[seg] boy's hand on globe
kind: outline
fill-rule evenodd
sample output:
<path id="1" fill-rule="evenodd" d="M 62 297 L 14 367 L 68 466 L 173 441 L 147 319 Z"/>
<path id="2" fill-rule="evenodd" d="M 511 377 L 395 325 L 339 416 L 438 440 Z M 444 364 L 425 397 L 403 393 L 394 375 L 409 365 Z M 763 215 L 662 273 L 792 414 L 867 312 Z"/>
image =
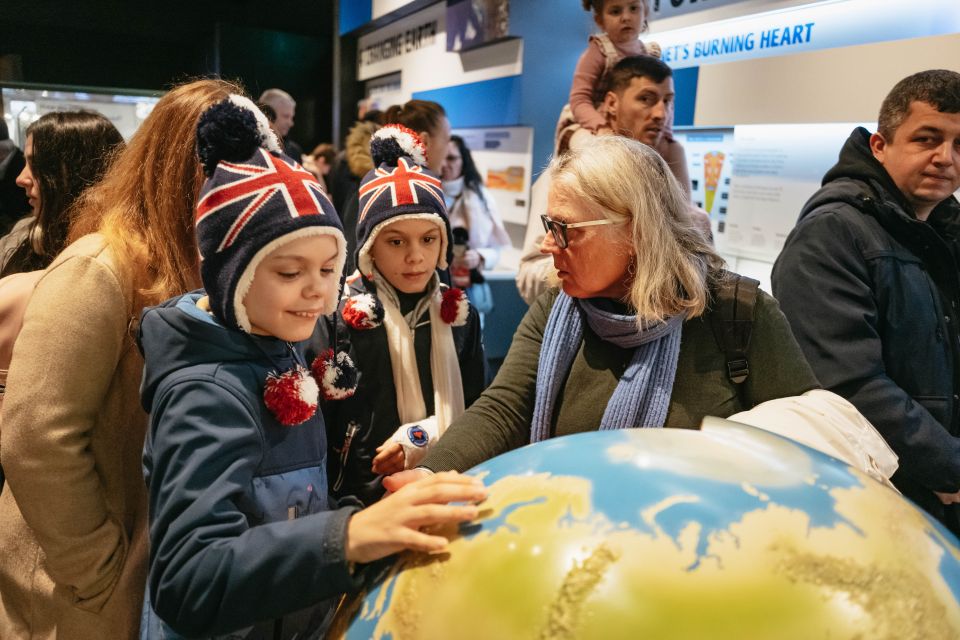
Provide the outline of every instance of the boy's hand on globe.
<path id="1" fill-rule="evenodd" d="M 405 453 L 400 443 L 394 442 L 387 442 L 376 448 L 376 455 L 372 462 L 372 470 L 375 474 L 387 476 L 403 471 L 405 466 Z"/>
<path id="2" fill-rule="evenodd" d="M 345 555 L 348 562 L 367 563 L 406 549 L 431 553 L 443 551 L 449 542 L 446 537 L 424 533 L 422 529 L 430 526 L 465 522 L 477 518 L 479 510 L 475 503 L 486 499 L 487 491 L 480 480 L 453 472 L 444 472 L 430 476 L 421 482 L 410 483 L 371 506 L 353 515 L 348 523 Z M 451 506 L 450 502 L 469 503 Z"/>

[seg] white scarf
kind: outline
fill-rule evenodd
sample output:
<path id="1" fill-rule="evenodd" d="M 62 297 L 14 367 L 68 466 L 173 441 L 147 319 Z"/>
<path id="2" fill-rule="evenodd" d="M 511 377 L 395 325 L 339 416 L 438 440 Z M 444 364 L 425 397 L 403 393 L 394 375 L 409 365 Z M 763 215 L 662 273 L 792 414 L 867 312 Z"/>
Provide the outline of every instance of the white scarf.
<path id="1" fill-rule="evenodd" d="M 431 345 L 430 362 L 434 393 L 434 405 L 439 437 L 452 422 L 465 412 L 462 381 L 451 326 L 442 320 L 440 312 L 442 298 L 438 277 L 434 274 L 426 293 L 409 316 L 405 318 L 399 308 L 399 300 L 394 289 L 379 272 L 375 272 L 375 280 L 379 296 L 384 309 L 384 321 L 397 400 L 397 408 L 401 424 L 407 424 L 427 418 L 417 365 L 414 337 L 417 320 L 421 316 L 424 304 L 429 304 L 429 320 L 431 327 Z"/>

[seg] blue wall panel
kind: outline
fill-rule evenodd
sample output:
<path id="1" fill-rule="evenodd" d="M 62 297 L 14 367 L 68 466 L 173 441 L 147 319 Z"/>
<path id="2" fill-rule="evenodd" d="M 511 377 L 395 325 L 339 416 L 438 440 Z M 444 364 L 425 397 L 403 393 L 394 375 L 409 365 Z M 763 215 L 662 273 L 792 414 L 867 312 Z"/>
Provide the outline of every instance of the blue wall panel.
<path id="1" fill-rule="evenodd" d="M 369 23 L 372 19 L 372 0 L 339 0 L 339 32 L 341 36 Z"/>
<path id="2" fill-rule="evenodd" d="M 583 10 L 581 3 L 570 0 L 512 0 L 510 4 L 510 33 L 523 38 L 523 70 L 521 80 L 521 103 L 519 123 L 534 128 L 533 161 L 534 179 L 546 165 L 552 153 L 555 128 L 562 106 L 567 103 L 574 69 L 581 53 L 586 49 L 588 38 L 595 28 L 591 14 Z"/>
<path id="3" fill-rule="evenodd" d="M 674 126 L 689 126 L 694 124 L 694 119 L 696 103 L 699 67 L 689 67 L 674 70 L 674 82 L 676 95 L 675 102 Z"/>
<path id="4" fill-rule="evenodd" d="M 521 75 L 501 78 L 413 93 L 413 99 L 430 100 L 440 103 L 447 112 L 452 127 L 456 128 L 490 126 L 508 126 L 521 124 Z"/>

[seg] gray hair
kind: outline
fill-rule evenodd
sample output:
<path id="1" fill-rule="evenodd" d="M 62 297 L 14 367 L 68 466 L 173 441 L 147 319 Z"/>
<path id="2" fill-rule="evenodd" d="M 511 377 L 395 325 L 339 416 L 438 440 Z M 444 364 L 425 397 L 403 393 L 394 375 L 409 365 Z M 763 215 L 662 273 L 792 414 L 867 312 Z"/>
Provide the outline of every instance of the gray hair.
<path id="1" fill-rule="evenodd" d="M 629 288 L 628 301 L 637 312 L 638 322 L 659 320 L 685 311 L 692 318 L 700 315 L 709 307 L 711 282 L 721 277 L 724 262 L 706 241 L 692 219 L 690 206 L 679 184 L 660 155 L 643 143 L 624 136 L 599 136 L 587 147 L 572 151 L 552 161 L 549 170 L 555 197 L 565 201 L 573 201 L 596 216 L 610 219 L 620 224 L 602 228 L 615 244 L 626 245 L 633 255 L 633 269 L 623 277 Z M 629 232 L 624 236 L 621 225 L 629 225 Z"/>
<path id="2" fill-rule="evenodd" d="M 258 102 L 269 105 L 274 108 L 277 108 L 280 104 L 285 104 L 296 107 L 296 102 L 290 94 L 278 88 L 271 88 L 264 91 L 260 96 Z"/>

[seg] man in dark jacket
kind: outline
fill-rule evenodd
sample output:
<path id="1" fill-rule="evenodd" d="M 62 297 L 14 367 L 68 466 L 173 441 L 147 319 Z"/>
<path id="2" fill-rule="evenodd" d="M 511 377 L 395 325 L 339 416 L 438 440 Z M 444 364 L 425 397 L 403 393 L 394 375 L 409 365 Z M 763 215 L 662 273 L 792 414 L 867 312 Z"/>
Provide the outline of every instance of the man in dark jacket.
<path id="1" fill-rule="evenodd" d="M 960 535 L 960 364 L 960 204 L 952 195 L 960 185 L 960 73 L 935 70 L 918 73 L 899 82 L 882 103 L 877 134 L 856 128 L 841 150 L 838 163 L 825 175 L 822 188 L 806 204 L 773 269 L 773 289 L 808 360 L 824 387 L 850 400 L 883 435 L 899 457 L 900 468 L 891 480 L 905 494 Z"/>

